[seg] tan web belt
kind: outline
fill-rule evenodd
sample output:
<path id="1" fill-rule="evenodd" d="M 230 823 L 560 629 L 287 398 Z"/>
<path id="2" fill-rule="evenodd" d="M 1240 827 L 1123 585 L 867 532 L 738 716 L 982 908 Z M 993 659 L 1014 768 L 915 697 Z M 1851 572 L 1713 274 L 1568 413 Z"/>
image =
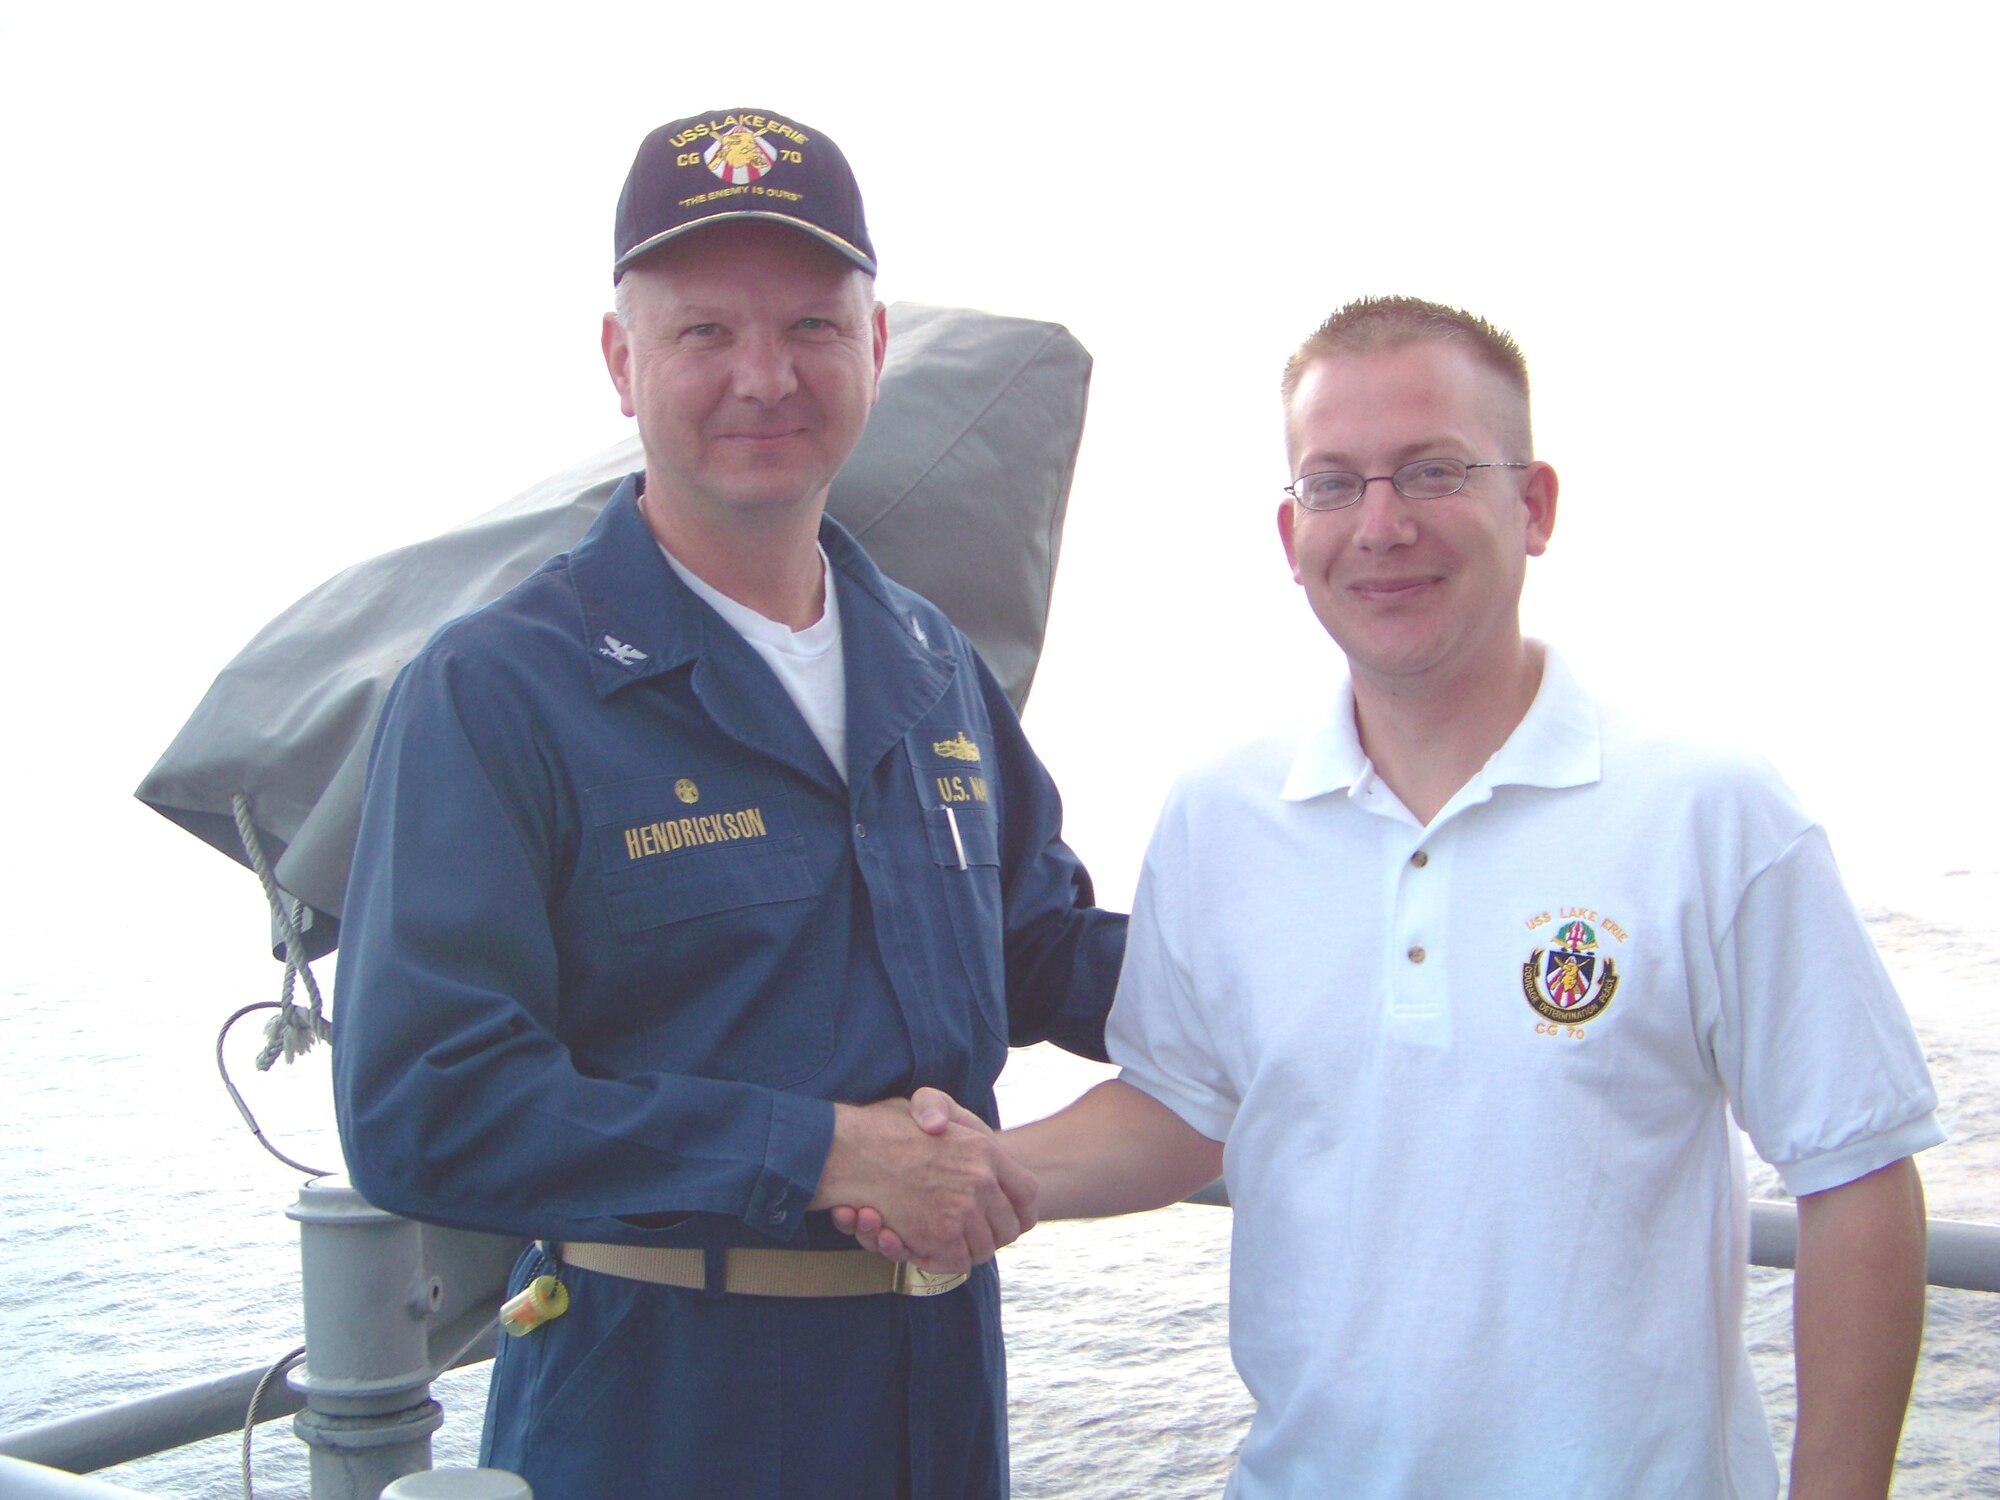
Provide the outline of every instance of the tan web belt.
<path id="1" fill-rule="evenodd" d="M 729 1293 L 785 1297 L 834 1297 L 888 1294 L 929 1297 L 953 1290 L 967 1279 L 966 1273 L 933 1273 L 862 1250 L 799 1251 L 757 1248 L 733 1248 L 725 1251 L 724 1290 Z M 642 1247 L 590 1242 L 567 1242 L 561 1245 L 558 1258 L 566 1265 L 649 1283 L 699 1290 L 706 1287 L 702 1249 Z"/>

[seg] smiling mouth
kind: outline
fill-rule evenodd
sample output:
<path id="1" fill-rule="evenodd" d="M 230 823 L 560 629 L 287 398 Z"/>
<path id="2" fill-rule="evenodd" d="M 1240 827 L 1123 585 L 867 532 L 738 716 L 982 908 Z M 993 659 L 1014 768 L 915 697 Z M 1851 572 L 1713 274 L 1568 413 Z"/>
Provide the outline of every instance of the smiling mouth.
<path id="1" fill-rule="evenodd" d="M 1348 592 L 1366 598 L 1392 601 L 1411 596 L 1440 581 L 1432 577 L 1404 579 L 1361 580 L 1352 582 L 1347 586 Z"/>
<path id="2" fill-rule="evenodd" d="M 803 435 L 806 430 L 802 428 L 790 428 L 781 430 L 764 432 L 756 431 L 743 431 L 726 433 L 722 435 L 724 441 L 756 445 L 772 444 Z"/>

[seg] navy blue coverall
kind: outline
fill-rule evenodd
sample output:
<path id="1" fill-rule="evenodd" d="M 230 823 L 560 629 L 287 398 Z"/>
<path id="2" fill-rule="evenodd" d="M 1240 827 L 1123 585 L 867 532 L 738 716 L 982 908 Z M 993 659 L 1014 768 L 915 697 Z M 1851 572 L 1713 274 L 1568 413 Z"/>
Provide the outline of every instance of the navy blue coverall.
<path id="1" fill-rule="evenodd" d="M 941 611 L 886 578 L 831 519 L 820 534 L 840 590 L 848 714 L 845 782 L 764 662 L 669 569 L 638 509 L 633 475 L 580 543 L 499 600 L 442 628 L 395 682 L 378 731 L 343 919 L 334 1058 L 339 1127 L 353 1184 L 375 1205 L 418 1219 L 539 1239 L 705 1247 L 853 1248 L 819 1213 L 807 1214 L 833 1134 L 833 1101 L 872 1102 L 931 1084 L 995 1121 L 993 1086 L 1009 1047 L 1046 1039 L 1097 1058 L 1123 944 L 1123 917 L 1094 909 L 1088 876 L 1061 838 L 1058 796 L 998 686 Z M 997 1278 L 991 1265 L 941 1297 L 770 1298 L 667 1288 L 563 1267 L 571 1311 L 501 1350 L 489 1404 L 484 1460 L 525 1474 L 540 1496 L 908 1496 L 955 1500 L 1007 1493 L 1005 1399 Z M 531 1246 L 513 1281 L 554 1268 Z"/>

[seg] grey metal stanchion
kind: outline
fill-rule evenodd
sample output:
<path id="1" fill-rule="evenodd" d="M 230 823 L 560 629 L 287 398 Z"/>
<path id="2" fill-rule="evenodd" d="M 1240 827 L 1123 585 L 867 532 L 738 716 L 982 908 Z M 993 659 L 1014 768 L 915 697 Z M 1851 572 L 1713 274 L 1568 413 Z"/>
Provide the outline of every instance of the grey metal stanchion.
<path id="1" fill-rule="evenodd" d="M 411 1475 L 396 1481 L 383 1492 L 382 1500 L 533 1500 L 531 1487 L 523 1480 L 508 1472 L 489 1469 L 460 1469 Z"/>
<path id="2" fill-rule="evenodd" d="M 293 1420 L 297 1435 L 309 1445 L 312 1500 L 375 1500 L 398 1477 L 431 1468 L 430 1437 L 442 1423 L 442 1410 L 430 1396 L 431 1366 L 427 1325 L 444 1301 L 441 1278 L 425 1269 L 420 1226 L 372 1207 L 340 1177 L 307 1181 L 288 1215 L 300 1224 L 306 1359 L 288 1378 L 308 1404 Z"/>

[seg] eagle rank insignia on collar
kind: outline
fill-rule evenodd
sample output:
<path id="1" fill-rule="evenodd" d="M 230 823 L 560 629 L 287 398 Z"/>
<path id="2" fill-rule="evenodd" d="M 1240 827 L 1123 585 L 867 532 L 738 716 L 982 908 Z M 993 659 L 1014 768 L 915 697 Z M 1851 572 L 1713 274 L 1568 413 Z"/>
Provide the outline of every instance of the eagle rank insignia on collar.
<path id="1" fill-rule="evenodd" d="M 630 669 L 649 658 L 647 653 L 606 633 L 602 638 L 603 644 L 599 646 L 597 654 L 606 657 L 618 665 Z"/>

